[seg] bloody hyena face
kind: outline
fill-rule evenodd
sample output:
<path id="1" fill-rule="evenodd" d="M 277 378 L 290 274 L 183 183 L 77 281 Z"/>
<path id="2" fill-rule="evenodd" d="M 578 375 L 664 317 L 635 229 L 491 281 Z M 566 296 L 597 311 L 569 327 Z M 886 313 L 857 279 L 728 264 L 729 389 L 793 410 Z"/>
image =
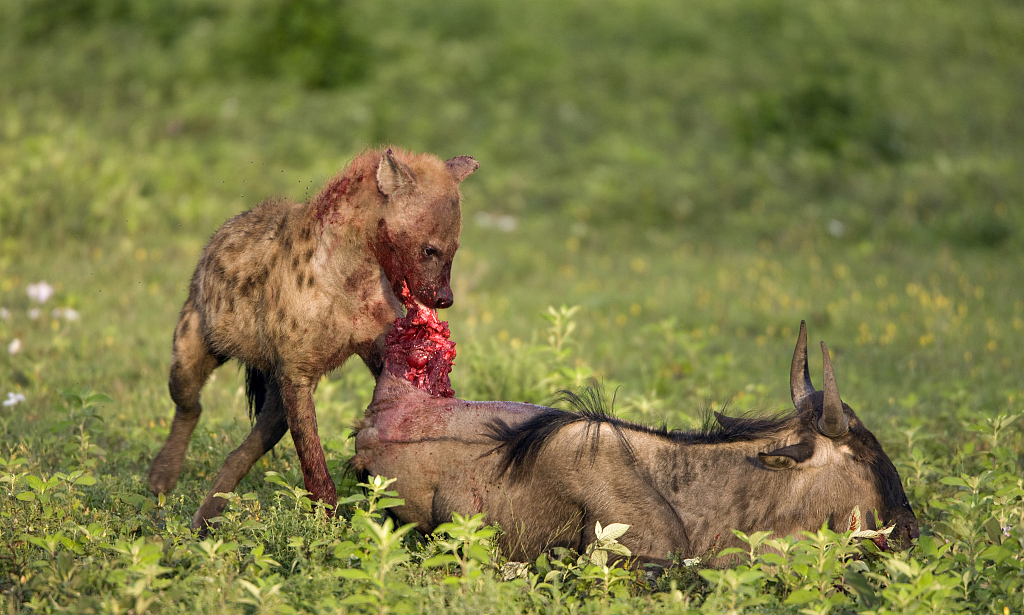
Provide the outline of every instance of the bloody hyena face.
<path id="1" fill-rule="evenodd" d="M 432 164 L 420 159 L 409 159 L 409 166 L 388 150 L 382 157 L 377 170 L 377 186 L 387 198 L 384 215 L 379 222 L 373 250 L 396 296 L 401 296 L 403 284 L 407 284 L 414 300 L 432 309 L 442 309 L 453 305 L 453 295 L 450 285 L 451 265 L 459 243 L 458 238 L 461 228 L 461 211 L 459 183 L 479 166 L 474 159 L 464 156 L 451 159 L 442 164 Z"/>
<path id="2" fill-rule="evenodd" d="M 403 283 L 407 285 L 414 299 L 427 307 L 434 309 L 445 309 L 453 304 L 453 293 L 450 285 L 451 267 L 458 244 L 459 221 L 456 217 L 454 231 L 446 238 L 445 233 L 431 232 L 422 237 L 406 229 L 392 229 L 385 219 L 380 220 L 375 248 L 377 259 L 397 296 L 401 296 Z"/>

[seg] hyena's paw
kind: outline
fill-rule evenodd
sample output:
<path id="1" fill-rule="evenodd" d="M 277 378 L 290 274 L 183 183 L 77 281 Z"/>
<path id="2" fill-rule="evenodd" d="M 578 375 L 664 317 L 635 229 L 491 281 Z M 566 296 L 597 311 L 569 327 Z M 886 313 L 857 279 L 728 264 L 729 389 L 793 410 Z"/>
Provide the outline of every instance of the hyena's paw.
<path id="1" fill-rule="evenodd" d="M 208 520 L 221 516 L 227 504 L 227 499 L 216 497 L 210 492 L 206 497 L 194 516 L 191 525 L 191 529 L 199 531 L 199 538 L 206 538 L 212 529 L 216 527 L 216 523 L 212 523 Z"/>
<path id="2" fill-rule="evenodd" d="M 149 490 L 155 494 L 166 494 L 174 488 L 182 471 L 184 463 L 184 456 L 176 451 L 170 450 L 165 446 L 154 461 L 149 474 Z"/>

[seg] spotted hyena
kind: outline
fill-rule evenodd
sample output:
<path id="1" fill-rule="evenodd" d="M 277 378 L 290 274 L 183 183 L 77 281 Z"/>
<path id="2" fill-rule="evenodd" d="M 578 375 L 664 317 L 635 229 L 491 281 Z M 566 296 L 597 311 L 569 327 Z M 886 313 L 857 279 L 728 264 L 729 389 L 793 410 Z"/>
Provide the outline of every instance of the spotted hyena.
<path id="1" fill-rule="evenodd" d="M 232 357 L 246 364 L 250 402 L 257 418 L 250 434 L 228 457 L 191 524 L 200 529 L 222 512 L 227 501 L 213 494 L 233 491 L 255 462 L 291 430 L 308 492 L 315 499 L 334 506 L 337 494 L 319 441 L 313 397 L 319 379 L 357 353 L 377 377 L 383 368 L 384 335 L 403 308 L 397 296 L 406 284 L 415 300 L 431 308 L 447 308 L 454 302 L 449 277 L 461 227 L 460 183 L 479 166 L 473 158 L 464 155 L 443 162 L 434 156 L 389 149 L 363 152 L 308 202 L 268 201 L 227 221 L 211 238 L 192 277 L 188 295 L 175 330 L 169 387 L 176 409 L 168 439 L 154 461 L 149 476 L 150 491 L 168 493 L 179 479 L 189 439 L 201 413 L 200 391 L 212 371 Z"/>

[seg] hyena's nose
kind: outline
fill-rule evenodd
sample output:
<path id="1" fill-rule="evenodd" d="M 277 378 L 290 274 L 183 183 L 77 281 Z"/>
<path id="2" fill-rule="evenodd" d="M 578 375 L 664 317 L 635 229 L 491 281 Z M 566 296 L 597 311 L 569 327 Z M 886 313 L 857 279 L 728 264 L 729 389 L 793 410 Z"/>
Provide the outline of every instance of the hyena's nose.
<path id="1" fill-rule="evenodd" d="M 439 293 L 436 304 L 436 309 L 445 309 L 449 307 L 453 304 L 453 296 L 452 291 L 448 290 L 445 292 Z"/>

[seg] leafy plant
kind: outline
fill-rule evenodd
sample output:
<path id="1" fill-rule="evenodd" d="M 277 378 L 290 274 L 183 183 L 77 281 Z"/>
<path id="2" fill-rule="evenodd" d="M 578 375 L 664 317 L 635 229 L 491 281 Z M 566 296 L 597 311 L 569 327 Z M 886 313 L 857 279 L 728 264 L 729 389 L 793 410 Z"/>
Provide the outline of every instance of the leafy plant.
<path id="1" fill-rule="evenodd" d="M 492 542 L 497 532 L 493 527 L 485 525 L 483 513 L 465 517 L 457 512 L 453 514 L 452 522 L 440 524 L 434 530 L 434 545 L 442 549 L 442 554 L 431 557 L 423 561 L 422 565 L 426 567 L 447 567 L 457 565 L 461 576 L 445 578 L 444 582 L 464 584 L 479 578 L 492 561 L 495 549 Z"/>

